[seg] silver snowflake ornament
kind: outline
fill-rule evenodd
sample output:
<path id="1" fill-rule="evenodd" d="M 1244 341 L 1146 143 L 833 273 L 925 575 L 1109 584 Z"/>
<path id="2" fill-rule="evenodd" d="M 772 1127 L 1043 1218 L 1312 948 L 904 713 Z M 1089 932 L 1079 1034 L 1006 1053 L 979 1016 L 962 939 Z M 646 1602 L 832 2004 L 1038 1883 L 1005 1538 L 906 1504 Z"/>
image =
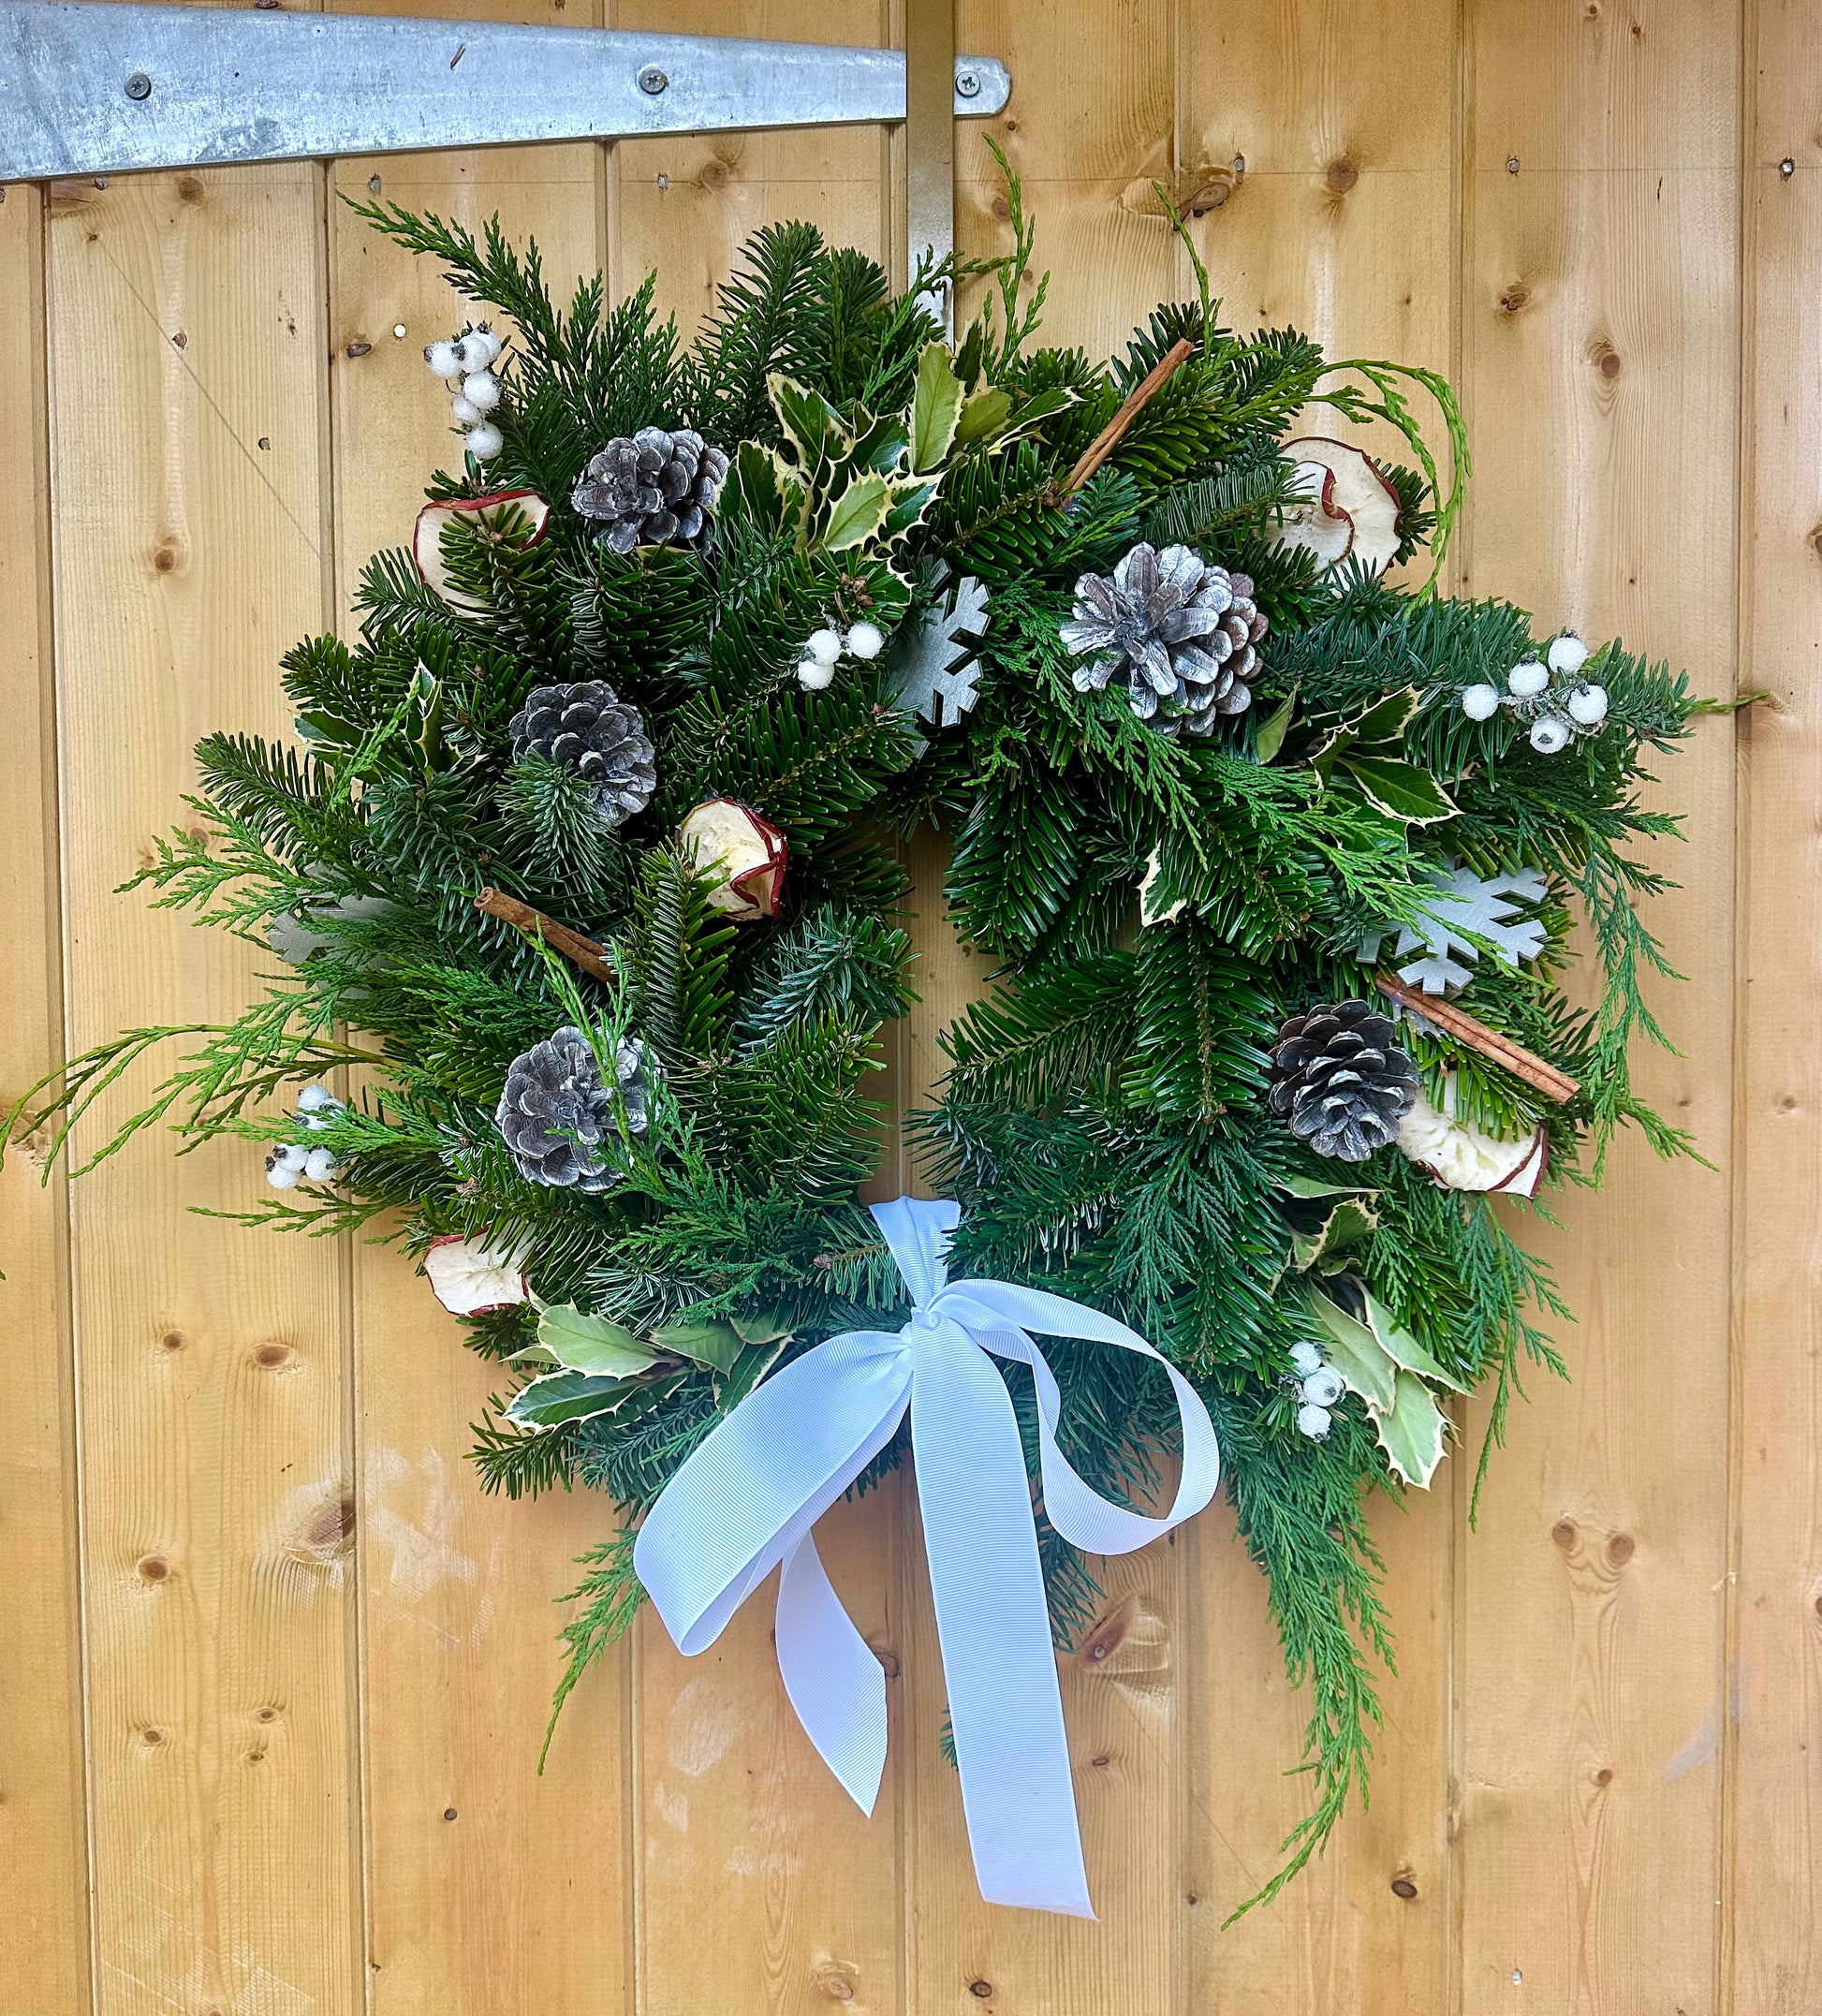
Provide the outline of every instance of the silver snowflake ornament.
<path id="1" fill-rule="evenodd" d="M 979 668 L 977 654 L 987 628 L 989 595 L 982 583 L 973 576 L 963 576 L 939 593 L 920 625 L 904 626 L 895 642 L 887 681 L 887 699 L 912 719 L 939 728 L 955 727 L 976 703 Z"/>
<path id="2" fill-rule="evenodd" d="M 1520 916 L 1521 906 L 1540 904 L 1547 892 L 1544 876 L 1532 869 L 1483 878 L 1466 866 L 1447 866 L 1432 872 L 1423 924 L 1401 929 L 1392 953 L 1396 961 L 1420 949 L 1424 955 L 1396 967 L 1400 978 L 1432 994 L 1442 995 L 1467 983 L 1480 952 L 1475 937 L 1491 943 L 1498 954 L 1511 964 L 1536 957 L 1548 941 L 1547 928 L 1535 916 Z M 1361 938 L 1359 956 L 1367 964 L 1376 964 L 1389 928 Z"/>

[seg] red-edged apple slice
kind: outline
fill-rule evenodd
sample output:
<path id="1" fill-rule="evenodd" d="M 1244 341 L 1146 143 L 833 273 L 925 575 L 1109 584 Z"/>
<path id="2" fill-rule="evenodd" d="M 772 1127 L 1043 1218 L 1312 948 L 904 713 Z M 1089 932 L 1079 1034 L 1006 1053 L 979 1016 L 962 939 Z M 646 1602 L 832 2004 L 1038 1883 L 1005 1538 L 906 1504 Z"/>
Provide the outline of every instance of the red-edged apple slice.
<path id="1" fill-rule="evenodd" d="M 469 498 L 453 498 L 427 503 L 417 516 L 412 545 L 413 559 L 422 581 L 453 608 L 473 607 L 473 602 L 451 588 L 444 564 L 441 535 L 445 526 L 460 520 L 478 522 L 487 514 L 516 506 L 532 529 L 522 543 L 528 548 L 540 542 L 549 527 L 551 506 L 535 492 L 522 489 L 502 491 Z"/>
<path id="2" fill-rule="evenodd" d="M 1329 510 L 1344 514 L 1352 522 L 1353 535 L 1349 556 L 1376 574 L 1391 564 L 1400 544 L 1399 524 L 1400 508 L 1397 494 L 1365 452 L 1347 444 L 1325 437 L 1303 437 L 1286 443 L 1279 452 L 1300 464 L 1315 464 L 1327 470 L 1330 480 L 1324 485 L 1324 502 Z"/>
<path id="3" fill-rule="evenodd" d="M 1295 476 L 1300 503 L 1285 511 L 1281 523 L 1270 535 L 1274 545 L 1309 549 L 1326 569 L 1336 565 L 1346 556 L 1354 542 L 1355 528 L 1351 518 L 1333 504 L 1334 476 L 1325 464 L 1312 460 L 1297 462 Z"/>

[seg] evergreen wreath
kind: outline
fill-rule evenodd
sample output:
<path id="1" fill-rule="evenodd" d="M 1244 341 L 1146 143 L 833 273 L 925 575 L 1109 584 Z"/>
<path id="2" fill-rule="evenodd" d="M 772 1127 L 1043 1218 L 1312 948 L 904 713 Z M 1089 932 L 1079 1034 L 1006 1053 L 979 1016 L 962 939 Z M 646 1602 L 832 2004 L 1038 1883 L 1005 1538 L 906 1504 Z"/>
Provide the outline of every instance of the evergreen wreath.
<path id="1" fill-rule="evenodd" d="M 1699 708 L 1682 679 L 1609 645 L 1536 639 L 1522 611 L 1436 591 L 1468 455 L 1448 387 L 1427 371 L 1325 357 L 1293 330 L 1231 333 L 1211 296 L 1159 308 L 1113 363 L 1035 344 L 1045 284 L 1026 284 L 1034 235 L 1010 175 L 1010 255 L 927 264 L 897 299 L 878 265 L 800 223 L 761 229 L 693 345 L 654 316 L 653 281 L 610 308 L 598 277 L 555 306 L 535 248 L 375 202 L 360 213 L 503 316 L 427 353 L 472 426 L 463 472 L 434 478 L 413 552 L 380 552 L 361 578 L 357 638 L 313 637 L 283 661 L 301 747 L 221 732 L 200 743 L 200 829 L 176 832 L 131 884 L 278 955 L 263 997 L 229 1025 L 136 1029 L 78 1058 L 22 1100 L 12 1126 L 68 1127 L 138 1057 L 175 1034 L 189 1053 L 97 1159 L 150 1122 L 265 1144 L 274 1194 L 243 1222 L 401 1243 L 501 1374 L 475 1453 L 484 1488 L 517 1496 L 574 1483 L 607 1493 L 625 1516 L 582 1565 L 557 1706 L 638 1608 L 630 1530 L 699 1438 L 770 1371 L 837 1331 L 894 1321 L 902 1286 L 857 1195 L 875 1156 L 880 1032 L 914 1000 L 902 840 L 923 820 L 953 835 L 948 916 L 996 977 L 947 1033 L 948 1082 L 918 1126 L 929 1181 L 963 1206 L 957 1263 L 1098 1303 L 1152 1339 L 1205 1397 L 1294 1680 L 1313 1685 L 1306 1759 L 1319 1791 L 1265 1898 L 1308 1860 L 1365 1773 L 1378 1707 L 1368 1655 L 1392 1660 L 1363 1500 L 1429 1480 L 1450 1428 L 1438 1399 L 1491 1381 L 1491 1447 L 1527 1362 L 1563 1369 L 1540 1324 L 1568 1313 L 1490 1194 L 1597 1182 L 1610 1133 L 1630 1120 L 1666 1155 L 1688 1146 L 1631 1089 L 1628 1046 L 1658 1031 L 1639 979 L 1668 969 L 1636 905 L 1666 885 L 1626 850 L 1678 823 L 1639 802 L 1645 751 L 1670 749 Z M 1059 1346 L 1069 1458 L 1097 1491 L 1142 1498 L 1155 1487 L 1169 1393 L 1132 1354 Z M 1095 1571 L 1042 1523 L 1041 1552 L 1059 1641 L 1092 1617 Z M 1414 468 L 1291 432 L 1310 405 L 1399 432 Z M 926 302 L 982 280 L 985 306 L 952 350 Z M 1593 1006 L 1562 992 L 1572 908 L 1590 927 Z M 1436 401 L 1450 441 L 1448 490 L 1411 411 L 1414 391 Z M 1036 1480 L 1030 1378 L 1010 1371 Z M 1428 549 L 1430 578 L 1413 590 L 1384 577 Z"/>

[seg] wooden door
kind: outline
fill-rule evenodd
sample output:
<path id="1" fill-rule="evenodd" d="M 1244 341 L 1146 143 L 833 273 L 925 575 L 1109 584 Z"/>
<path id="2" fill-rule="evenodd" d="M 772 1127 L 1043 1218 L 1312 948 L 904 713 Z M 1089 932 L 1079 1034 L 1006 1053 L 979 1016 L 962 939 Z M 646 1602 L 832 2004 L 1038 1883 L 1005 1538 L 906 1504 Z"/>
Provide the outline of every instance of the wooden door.
<path id="1" fill-rule="evenodd" d="M 1065 1678 L 1098 1925 L 987 1909 L 976 1897 L 948 1764 L 920 1560 L 895 1486 L 836 1514 L 826 1555 L 862 1627 L 895 1665 L 891 1770 L 871 1823 L 849 1809 L 787 1714 L 758 1607 L 693 1663 L 643 1627 L 584 1685 L 536 1773 L 561 1596 L 606 1507 L 580 1494 L 513 1507 L 481 1496 L 462 1457 L 490 1382 L 406 1267 L 386 1253 L 261 1237 L 188 1213 L 242 1201 L 248 1170 L 145 1137 L 66 1193 L 17 1155 L 0 1179 L 11 1414 L 0 1450 L 0 2006 L 120 2016 L 742 2016 L 842 2009 L 881 2016 L 1558 2016 L 1821 2010 L 1822 1544 L 1817 1509 L 1822 727 L 1822 143 L 1814 105 L 1822 8 L 1757 0 L 959 0 L 958 45 L 1006 60 L 1015 95 L 992 130 L 1023 175 L 1052 277 L 1046 331 L 1100 351 L 1188 278 L 1151 184 L 1175 191 L 1236 324 L 1299 322 L 1339 354 L 1388 355 L 1446 370 L 1464 397 L 1477 464 L 1453 584 L 1670 658 L 1707 694 L 1769 688 L 1750 714 L 1707 719 L 1662 787 L 1688 818 L 1654 921 L 1690 982 L 1659 993 L 1682 1053 L 1649 1061 L 1649 1096 L 1697 1134 L 1710 1167 L 1621 1153 L 1601 1199 L 1574 1198 L 1551 1249 L 1581 1323 L 1563 1337 L 1575 1381 L 1535 1380 L 1469 1529 L 1467 1465 L 1375 1520 L 1400 1642 L 1371 1802 L 1276 1905 L 1223 1930 L 1300 1811 L 1300 1696 L 1286 1683 L 1260 1582 L 1222 1512 L 1111 1572 L 1102 1619 Z M 689 325 L 755 225 L 797 214 L 895 263 L 904 259 L 903 140 L 872 128 L 201 171 L 0 191 L 0 297 L 9 312 L 11 480 L 0 492 L 0 750 L 11 861 L 0 1007 L 0 1096 L 119 1025 L 221 1017 L 243 995 L 252 955 L 111 891 L 184 809 L 191 743 L 212 727 L 282 728 L 275 659 L 297 634 L 342 621 L 367 552 L 404 538 L 424 474 L 448 449 L 417 349 L 450 319 L 441 280 L 371 236 L 338 199 L 365 191 L 535 236 L 559 274 L 605 266 L 618 292 L 658 264 L 661 298 Z M 871 43 L 903 41 L 902 0 L 611 0 L 611 25 Z M 1003 199 L 978 127 L 957 130 L 958 235 L 972 249 L 1004 242 Z M 907 1097 L 931 1075 L 933 1028 L 970 979 L 928 914 L 929 992 L 900 1060 Z M 474 17 L 603 22 L 602 0 L 470 0 Z"/>

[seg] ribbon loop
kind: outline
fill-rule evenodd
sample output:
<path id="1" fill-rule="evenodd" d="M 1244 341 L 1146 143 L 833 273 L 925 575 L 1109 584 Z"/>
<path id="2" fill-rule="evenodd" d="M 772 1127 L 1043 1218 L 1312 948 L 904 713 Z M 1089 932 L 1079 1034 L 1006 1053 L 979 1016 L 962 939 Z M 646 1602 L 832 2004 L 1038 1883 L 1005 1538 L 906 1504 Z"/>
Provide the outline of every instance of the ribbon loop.
<path id="1" fill-rule="evenodd" d="M 981 1893 L 990 1901 L 1092 1917 L 1028 1481 L 1012 1399 L 988 1354 L 1028 1363 L 1036 1385 L 1045 1513 L 1060 1536 L 1091 1552 L 1127 1552 L 1161 1536 L 1208 1504 L 1219 1479 L 1219 1453 L 1206 1408 L 1187 1382 L 1139 1334 L 1107 1315 L 1047 1291 L 990 1280 L 948 1281 L 946 1258 L 960 1207 L 903 1198 L 872 1210 L 913 1302 L 913 1319 L 901 1332 L 850 1332 L 825 1341 L 761 1384 L 687 1457 L 649 1513 L 635 1542 L 635 1568 L 682 1653 L 694 1655 L 713 1642 L 737 1609 L 774 1567 L 781 1567 L 775 1635 L 783 1682 L 804 1730 L 858 1804 L 871 1814 L 884 1770 L 888 1731 L 883 1671 L 830 1586 L 810 1532 L 911 1415 L 918 1488 L 965 1815 Z M 1155 1360 L 1170 1380 L 1182 1420 L 1183 1449 L 1178 1489 L 1168 1511 L 1156 1519 L 1102 1498 L 1074 1471 L 1057 1444 L 1062 1395 L 1032 1332 L 1108 1345 Z"/>

